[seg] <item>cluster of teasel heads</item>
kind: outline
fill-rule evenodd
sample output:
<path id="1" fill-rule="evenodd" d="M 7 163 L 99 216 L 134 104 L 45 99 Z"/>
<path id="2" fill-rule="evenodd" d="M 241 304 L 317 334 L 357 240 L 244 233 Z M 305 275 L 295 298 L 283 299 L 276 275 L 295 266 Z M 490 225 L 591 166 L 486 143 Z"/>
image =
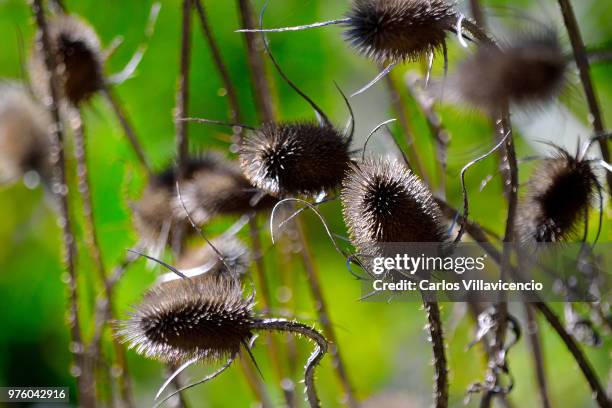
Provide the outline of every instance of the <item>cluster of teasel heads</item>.
<path id="1" fill-rule="evenodd" d="M 182 240 L 192 231 L 191 224 L 205 225 L 219 215 L 242 215 L 272 208 L 280 199 L 298 197 L 309 199 L 340 190 L 344 219 L 357 252 L 368 253 L 375 245 L 390 242 L 448 243 L 448 223 L 429 188 L 404 163 L 383 158 L 361 159 L 352 157 L 353 122 L 345 131 L 332 124 L 327 115 L 282 72 L 263 38 L 268 55 L 281 76 L 317 113 L 319 121 L 269 122 L 256 127 L 241 125 L 247 131 L 241 141 L 237 163 L 218 153 L 207 152 L 191 156 L 181 180 L 174 166 L 151 176 L 141 197 L 132 204 L 134 223 L 144 247 L 159 254 L 166 244 Z M 345 38 L 358 52 L 377 63 L 394 65 L 443 52 L 446 61 L 446 43 L 449 33 L 457 35 L 460 41 L 478 41 L 479 47 L 449 76 L 448 87 L 455 96 L 492 113 L 503 107 L 539 104 L 555 98 L 563 88 L 569 64 L 554 30 L 528 35 L 497 45 L 480 28 L 460 14 L 453 3 L 443 0 L 353 0 L 346 18 L 307 26 L 240 31 L 280 32 L 336 24 L 345 25 Z M 226 237 L 198 250 L 185 250 L 170 269 L 146 294 L 129 319 L 118 323 L 119 336 L 143 356 L 174 364 L 182 364 L 181 370 L 192 363 L 228 360 L 222 369 L 204 380 L 209 380 L 228 367 L 242 348 L 249 353 L 255 332 L 281 330 L 307 336 L 318 346 L 306 366 L 305 378 L 308 400 L 313 407 L 319 404 L 314 385 L 314 370 L 328 348 L 326 340 L 316 331 L 298 322 L 258 316 L 254 309 L 254 294 L 245 298 L 240 278 L 249 270 L 249 252 L 237 241 Z M 586 157 L 591 143 L 574 156 L 557 147 L 558 155 L 543 159 L 527 184 L 527 191 L 519 207 L 517 227 L 521 242 L 563 242 L 574 238 L 594 199 L 603 192 L 592 161 Z M 31 95 L 16 86 L 4 85 L 0 97 L 0 175 L 3 181 L 13 180 L 33 171 L 45 180 L 49 118 Z M 51 48 L 61 61 L 60 98 L 78 107 L 104 86 L 102 51 L 94 30 L 75 17 L 60 15 L 49 22 Z M 41 47 L 35 47 L 30 63 L 32 85 L 38 98 L 48 99 L 47 74 Z M 438 372 L 437 394 L 447 394 L 444 372 Z M 439 344 L 435 363 L 445 366 L 443 344 Z M 427 303 L 429 313 L 437 305 Z M 433 316 L 430 325 L 438 324 Z"/>

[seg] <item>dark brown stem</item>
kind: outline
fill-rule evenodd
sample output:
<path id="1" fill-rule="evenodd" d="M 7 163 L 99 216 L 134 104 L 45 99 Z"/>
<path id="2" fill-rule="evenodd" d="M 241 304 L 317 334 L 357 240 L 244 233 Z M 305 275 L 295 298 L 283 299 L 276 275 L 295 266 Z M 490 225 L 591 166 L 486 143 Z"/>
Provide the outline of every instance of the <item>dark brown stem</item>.
<path id="1" fill-rule="evenodd" d="M 401 128 L 405 136 L 408 149 L 408 160 L 413 166 L 415 171 L 423 180 L 426 184 L 431 185 L 427 177 L 427 173 L 422 163 L 414 142 L 414 132 L 412 127 L 406 114 L 407 110 L 404 102 L 391 72 L 389 75 L 385 76 L 385 81 L 390 94 L 391 103 L 396 114 Z"/>
<path id="2" fill-rule="evenodd" d="M 563 17 L 571 42 L 576 63 L 579 70 L 581 80 L 592 119 L 592 125 L 596 135 L 602 134 L 606 131 L 601 110 L 591 77 L 590 70 L 590 66 L 587 53 L 576 17 L 570 0 L 559 0 L 559 3 Z M 599 139 L 599 144 L 603 158 L 606 162 L 610 163 L 610 154 L 608 142 L 603 139 Z M 612 195 L 612 172 L 606 172 L 608 187 Z"/>
<path id="3" fill-rule="evenodd" d="M 444 408 L 448 407 L 448 371 L 446 358 L 442 324 L 438 302 L 426 301 L 424 305 L 428 320 L 428 328 L 433 348 L 434 364 L 434 381 L 435 385 L 434 392 L 434 407 L 439 408 Z"/>
<path id="4" fill-rule="evenodd" d="M 74 355 L 74 372 L 77 378 L 77 385 L 79 393 L 80 405 L 88 407 L 95 407 L 96 403 L 94 378 L 83 340 L 78 310 L 78 279 L 76 267 L 77 251 L 69 210 L 68 187 L 66 183 L 66 178 L 63 124 L 60 117 L 57 62 L 51 47 L 46 18 L 41 0 L 33 0 L 31 4 L 33 13 L 39 29 L 39 37 L 36 45 L 42 48 L 48 75 L 48 84 L 51 97 L 47 103 L 47 107 L 54 123 L 51 129 L 51 141 L 52 145 L 50 163 L 53 169 L 53 185 L 52 189 L 58 200 L 60 209 L 59 224 L 62 228 L 65 261 L 65 265 L 68 277 L 67 286 L 69 295 L 68 302 L 68 319 L 70 330 L 70 349 Z"/>
<path id="5" fill-rule="evenodd" d="M 480 0 L 470 0 L 470 8 L 472 16 L 477 25 L 483 28 L 486 27 L 486 23 L 484 14 L 481 2 Z"/>
<path id="6" fill-rule="evenodd" d="M 333 327 L 324 296 L 322 292 L 318 270 L 314 262 L 303 225 L 301 219 L 297 218 L 296 223 L 301 250 L 302 260 L 307 277 L 307 281 L 309 285 L 311 294 L 314 300 L 317 314 L 325 336 L 331 344 L 330 349 L 330 353 L 334 362 L 335 371 L 342 386 L 345 392 L 347 400 L 347 405 L 351 408 L 358 407 L 358 404 L 343 360 L 339 348 L 335 331 Z"/>
<path id="7" fill-rule="evenodd" d="M 188 117 L 189 91 L 189 79 L 191 56 L 191 16 L 192 0 L 183 0 L 182 5 L 182 26 L 181 37 L 180 60 L 180 67 L 176 97 L 175 124 L 177 151 L 177 162 L 179 179 L 185 177 L 189 151 L 188 128 L 188 123 L 184 121 L 176 119 Z"/>
<path id="8" fill-rule="evenodd" d="M 261 57 L 262 53 L 258 44 L 258 34 L 254 33 L 244 33 L 246 47 L 248 64 L 250 71 L 257 111 L 260 122 L 272 122 L 275 116 L 273 106 L 269 85 L 267 81 L 264 62 Z M 255 22 L 251 5 L 250 0 L 237 0 L 240 12 L 242 28 L 249 29 L 257 28 Z"/>
<path id="9" fill-rule="evenodd" d="M 150 178 L 153 173 L 151 166 L 134 130 L 126 113 L 123 109 L 118 97 L 114 94 L 112 90 L 108 85 L 104 84 L 101 92 L 110 105 L 118 120 L 131 146 L 139 161 L 147 173 Z"/>
<path id="10" fill-rule="evenodd" d="M 308 402 L 311 408 L 320 408 L 320 403 L 315 386 L 314 378 L 315 370 L 327 351 L 328 347 L 328 341 L 319 332 L 312 328 L 301 323 L 284 319 L 275 318 L 271 319 L 266 319 L 259 321 L 253 323 L 253 329 L 273 331 L 284 331 L 300 335 L 306 337 L 315 343 L 317 347 L 309 358 L 305 368 L 304 380 Z"/>
<path id="11" fill-rule="evenodd" d="M 227 68 L 220 51 L 207 18 L 206 11 L 202 0 L 194 0 L 195 5 L 200 21 L 203 34 L 206 40 L 213 58 L 214 63 L 226 90 L 231 113 L 229 119 L 234 120 L 241 121 L 242 116 L 237 94 L 230 77 Z"/>
<path id="12" fill-rule="evenodd" d="M 544 360 L 538 323 L 531 304 L 524 304 L 527 321 L 527 335 L 534 359 L 534 366 L 542 408 L 550 408 L 551 406 L 548 395 L 548 391 L 545 368 L 544 364 Z"/>
<path id="13" fill-rule="evenodd" d="M 112 307 L 112 293 L 107 276 L 99 243 L 93 208 L 87 160 L 87 150 L 83 119 L 79 108 L 74 108 L 72 121 L 75 145 L 75 153 L 77 164 L 78 189 L 82 199 L 82 209 L 85 221 L 85 239 L 101 283 L 104 289 L 104 301 L 111 305 L 108 317 L 114 320 L 115 316 Z M 131 380 L 126 365 L 126 355 L 124 347 L 113 334 L 112 340 L 116 359 L 115 363 L 116 369 L 119 373 L 118 380 L 123 405 L 127 407 L 134 407 L 131 388 Z M 95 332 L 94 337 L 95 341 L 90 344 L 89 353 L 92 359 L 92 364 L 96 364 L 101 361 L 100 350 L 100 342 L 96 339 L 102 337 Z M 107 320 L 104 320 L 102 327 L 106 324 Z"/>

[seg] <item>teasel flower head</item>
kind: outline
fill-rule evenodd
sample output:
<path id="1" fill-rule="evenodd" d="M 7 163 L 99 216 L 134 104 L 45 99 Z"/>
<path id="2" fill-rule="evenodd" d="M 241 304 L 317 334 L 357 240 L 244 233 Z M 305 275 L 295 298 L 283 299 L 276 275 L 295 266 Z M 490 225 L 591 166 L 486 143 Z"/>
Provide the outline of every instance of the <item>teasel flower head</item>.
<path id="1" fill-rule="evenodd" d="M 51 121 L 47 113 L 41 105 L 33 99 L 22 85 L 14 83 L 0 82 L 0 184 L 9 183 L 22 178 L 28 187 L 35 187 L 39 181 L 48 182 L 51 175 L 49 162 L 50 136 Z"/>
<path id="2" fill-rule="evenodd" d="M 518 206 L 518 231 L 521 242 L 525 244 L 563 242 L 573 238 L 578 232 L 580 226 L 585 218 L 592 203 L 601 187 L 590 161 L 574 157 L 565 150 L 558 148 L 558 154 L 554 157 L 544 159 L 534 171 L 527 184 L 527 193 Z"/>
<path id="3" fill-rule="evenodd" d="M 419 178 L 398 161 L 386 159 L 367 159 L 362 163 L 353 164 L 344 181 L 341 196 L 344 218 L 349 230 L 351 240 L 358 250 L 365 250 L 373 244 L 389 242 L 444 242 L 446 238 L 442 222 L 442 214 L 430 191 Z"/>
<path id="4" fill-rule="evenodd" d="M 345 137 L 340 131 L 328 123 L 320 124 L 313 122 L 303 122 L 299 123 L 267 123 L 243 140 L 240 152 L 240 163 L 245 175 L 253 185 L 275 196 L 299 195 L 312 196 L 339 187 L 350 162 L 350 154 L 349 150 L 350 138 Z"/>
<path id="5" fill-rule="evenodd" d="M 243 344 L 247 344 L 252 336 L 251 327 L 253 320 L 253 298 L 243 298 L 241 285 L 237 280 L 220 275 L 204 274 L 195 278 L 174 280 L 156 286 L 147 292 L 142 302 L 135 309 L 129 320 L 119 324 L 120 329 L 118 335 L 140 354 L 146 357 L 169 363 L 180 363 L 195 359 L 199 361 L 217 361 L 236 354 Z"/>
<path id="6" fill-rule="evenodd" d="M 239 165 L 226 159 L 220 154 L 213 152 L 197 155 L 191 162 L 189 176 L 180 186 L 182 203 L 176 196 L 174 210 L 177 217 L 181 218 L 185 216 L 185 208 L 196 224 L 201 225 L 206 223 L 218 215 L 240 215 L 271 208 L 277 200 L 250 184 L 242 173 Z"/>
<path id="7" fill-rule="evenodd" d="M 352 7 L 348 14 L 347 29 L 345 33 L 345 39 L 360 53 L 378 63 L 412 61 L 443 47 L 447 32 L 454 28 L 458 16 L 453 3 L 445 0 L 353 0 Z"/>
<path id="8" fill-rule="evenodd" d="M 93 28 L 78 17 L 62 14 L 55 16 L 49 20 L 48 25 L 51 46 L 57 60 L 59 76 L 61 80 L 60 92 L 62 96 L 75 106 L 87 100 L 103 86 L 103 60 L 98 37 Z M 39 39 L 34 45 L 29 65 L 30 77 L 33 87 L 42 100 L 48 99 L 47 74 L 44 58 L 44 54 Z"/>
<path id="9" fill-rule="evenodd" d="M 450 87 L 460 99 L 486 110 L 494 109 L 503 104 L 511 104 L 517 106 L 530 106 L 545 103 L 555 98 L 563 89 L 567 76 L 568 60 L 563 51 L 556 32 L 550 28 L 541 32 L 524 35 L 498 47 L 492 46 L 482 46 L 462 63 L 450 80 Z"/>

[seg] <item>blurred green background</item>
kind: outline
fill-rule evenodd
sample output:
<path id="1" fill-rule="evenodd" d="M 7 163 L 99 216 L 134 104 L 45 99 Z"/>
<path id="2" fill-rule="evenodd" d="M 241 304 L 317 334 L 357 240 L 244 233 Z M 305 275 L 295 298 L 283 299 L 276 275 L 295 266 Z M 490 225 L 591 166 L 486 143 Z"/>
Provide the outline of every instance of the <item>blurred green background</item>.
<path id="1" fill-rule="evenodd" d="M 65 312 L 66 291 L 62 279 L 59 230 L 55 215 L 41 189 L 29 190 L 20 183 L 0 190 L 0 386 L 73 386 Z M 344 262 L 333 249 L 314 216 L 304 214 L 342 352 L 359 398 L 363 400 L 380 393 L 405 393 L 418 408 L 431 403 L 431 351 L 424 326 L 426 320 L 420 304 L 359 302 L 360 286 L 345 270 Z M 117 264 L 138 240 L 131 225 L 128 201 L 137 198 L 146 181 L 107 102 L 96 96 L 85 109 L 85 115 L 95 211 L 102 250 L 107 270 Z M 155 32 L 135 77 L 116 88 L 150 160 L 160 169 L 174 160 L 174 127 L 172 119 L 179 55 L 180 2 L 164 0 Z M 346 120 L 347 111 L 332 83 L 334 79 L 347 91 L 355 90 L 375 75 L 376 66 L 353 53 L 342 40 L 340 28 L 329 28 L 270 36 L 272 47 L 285 72 L 339 124 Z M 106 65 L 107 75 L 121 70 L 142 40 L 151 1 L 77 0 L 65 2 L 69 10 L 88 20 L 98 33 L 105 47 L 119 34 L 125 41 Z M 452 406 L 462 406 L 467 386 L 483 378 L 486 362 L 480 346 L 465 350 L 473 337 L 474 323 L 461 305 L 442 305 L 447 332 Z M 445 125 L 452 135 L 447 182 L 448 200 L 456 206 L 460 205 L 459 170 L 468 161 L 489 148 L 492 134 L 485 116 L 448 105 L 439 108 Z M 205 0 L 212 27 L 239 95 L 248 124 L 257 124 L 242 37 L 233 31 L 240 27 L 235 1 Z M 553 113 L 533 112 L 517 116 L 518 151 L 521 157 L 543 151 L 534 139 L 553 140 L 574 148 L 577 135 L 537 131 L 540 115 L 552 125 L 560 123 L 582 123 L 583 137 L 588 136 L 586 109 L 575 73 L 563 101 L 554 103 Z M 270 282 L 276 296 L 275 311 L 291 313 L 310 323 L 316 319 L 300 262 L 281 263 L 282 254 L 271 247 L 265 218 L 260 218 Z M 543 340 L 553 407 L 593 407 L 588 385 L 559 339 L 541 322 Z M 225 94 L 198 24 L 194 18 L 190 115 L 225 120 L 228 111 Z M 0 77 L 21 80 L 20 53 L 28 55 L 34 32 L 29 5 L 23 0 L 0 0 Z M 479 192 L 480 182 L 489 175 L 497 176 L 494 157 L 474 168 L 468 179 L 473 217 L 492 230 L 502 232 L 506 212 L 498 176 Z M 348 0 L 271 0 L 266 19 L 268 26 L 300 24 L 340 17 L 347 10 Z M 555 0 L 513 1 L 484 1 L 490 24 L 501 32 L 501 27 L 529 27 L 534 24 L 516 16 L 516 11 L 530 13 L 540 20 L 559 27 L 564 44 L 568 44 Z M 255 403 L 237 364 L 213 382 L 186 393 L 193 407 L 248 407 Z M 612 1 L 574 1 L 587 45 L 612 48 Z M 510 352 L 510 366 L 517 380 L 510 399 L 521 407 L 538 406 L 537 388 L 528 345 L 525 339 Z M 351 99 L 358 117 L 356 149 L 374 125 L 393 116 L 383 82 L 364 95 Z M 149 406 L 158 387 L 163 381 L 163 366 L 129 352 L 129 366 L 134 382 L 137 406 Z M 118 286 L 116 308 L 123 318 L 161 271 L 147 268 L 142 260 L 133 265 Z M 312 110 L 268 69 L 273 85 L 276 111 L 282 119 L 313 118 Z M 417 105 L 405 94 L 410 119 L 414 127 L 417 149 L 430 174 L 436 175 L 432 138 Z M 190 144 L 194 151 L 213 147 L 227 150 L 223 129 L 190 124 Z M 597 64 L 593 73 L 607 123 L 612 123 L 612 65 Z M 317 382 L 324 407 L 339 406 L 339 391 L 328 356 L 318 371 Z M 81 289 L 97 281 L 83 241 L 79 200 L 71 200 L 77 226 Z M 584 348 L 603 382 L 608 384 L 612 343 L 607 336 L 601 348 Z M 254 351 L 274 402 L 282 403 L 262 339 Z M 91 334 L 91 312 L 99 284 L 81 291 L 81 313 L 88 338 Z M 338 202 L 323 205 L 323 212 L 333 231 L 346 236 Z M 306 341 L 298 340 L 297 378 L 312 346 Z M 450 37 L 450 68 L 467 53 Z M 392 74 L 400 84 L 405 71 L 423 71 L 423 63 L 403 65 Z M 211 235 L 231 225 L 232 219 L 218 221 L 209 228 Z M 287 288 L 280 287 L 281 276 L 291 280 L 291 297 L 287 304 Z M 210 371 L 209 366 L 189 370 L 191 379 Z M 602 241 L 611 241 L 609 209 Z M 379 140 L 372 143 L 372 150 L 380 152 L 388 148 Z M 523 320 L 523 307 L 512 304 L 512 311 Z M 522 166 L 521 180 L 525 180 L 532 164 Z M 437 61 L 433 74 L 441 75 L 441 61 Z M 25 38 L 25 49 L 20 49 L 18 32 Z M 392 128 L 400 141 L 404 141 L 398 128 Z M 254 8 L 259 11 L 263 2 L 254 1 Z M 552 306 L 562 314 L 561 304 Z M 468 406 L 477 406 L 478 396 Z"/>

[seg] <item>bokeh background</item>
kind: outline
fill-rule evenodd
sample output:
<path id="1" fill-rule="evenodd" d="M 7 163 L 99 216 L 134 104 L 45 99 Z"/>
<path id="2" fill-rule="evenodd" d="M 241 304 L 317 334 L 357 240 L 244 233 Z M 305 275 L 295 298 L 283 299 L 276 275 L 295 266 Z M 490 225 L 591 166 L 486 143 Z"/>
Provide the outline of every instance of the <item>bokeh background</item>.
<path id="1" fill-rule="evenodd" d="M 0 188 L 0 386 L 70 386 L 74 392 L 65 315 L 66 294 L 60 252 L 60 234 L 52 207 L 41 189 L 30 190 L 21 183 Z M 346 270 L 344 262 L 333 249 L 314 216 L 304 215 L 344 357 L 359 398 L 364 400 L 381 393 L 404 393 L 417 408 L 431 403 L 431 351 L 424 326 L 426 319 L 419 303 L 359 302 L 360 286 Z M 130 220 L 129 201 L 137 198 L 146 181 L 108 105 L 98 96 L 84 109 L 95 211 L 105 264 L 110 270 L 138 240 Z M 173 113 L 179 56 L 180 4 L 175 0 L 164 0 L 155 32 L 135 77 L 116 88 L 150 160 L 160 169 L 172 162 L 175 156 Z M 288 75 L 338 123 L 346 121 L 347 111 L 333 84 L 334 79 L 348 92 L 356 89 L 376 75 L 377 66 L 353 53 L 343 41 L 339 27 L 270 36 L 273 51 Z M 539 140 L 550 140 L 575 149 L 577 136 L 588 137 L 587 113 L 576 73 L 572 73 L 570 87 L 561 100 L 539 110 L 515 115 L 520 158 L 545 151 Z M 106 65 L 107 75 L 121 70 L 143 39 L 151 1 L 75 0 L 65 2 L 68 9 L 92 23 L 106 47 L 119 34 L 124 42 Z M 466 350 L 474 334 L 474 323 L 461 304 L 444 304 L 443 311 L 447 337 L 452 406 L 462 406 L 467 386 L 482 379 L 487 365 L 480 345 Z M 491 128 L 485 116 L 446 103 L 438 109 L 452 137 L 447 178 L 448 201 L 460 205 L 459 170 L 467 161 L 490 148 Z M 212 27 L 234 82 L 248 123 L 257 123 L 242 36 L 233 31 L 240 27 L 235 1 L 205 0 Z M 314 323 L 316 319 L 300 262 L 283 260 L 285 256 L 271 246 L 265 217 L 260 218 L 269 275 L 275 298 L 275 310 Z M 0 78 L 27 81 L 22 68 L 30 51 L 34 30 L 30 9 L 24 0 L 0 0 Z M 553 407 L 594 407 L 587 384 L 558 337 L 541 321 L 542 337 Z M 198 24 L 194 18 L 190 115 L 225 120 L 228 111 L 225 94 Z M 490 229 L 502 233 L 506 213 L 494 157 L 473 168 L 468 179 L 473 217 Z M 502 37 L 508 29 L 530 29 L 535 23 L 520 16 L 523 12 L 559 29 L 565 45 L 570 49 L 555 1 L 483 1 L 488 22 Z M 345 0 L 271 0 L 266 20 L 269 26 L 300 24 L 340 17 L 349 5 Z M 255 402 L 237 365 L 213 382 L 186 393 L 193 407 L 250 407 Z M 612 49 L 612 2 L 605 0 L 574 1 L 585 40 L 590 48 Z M 384 82 L 352 101 L 357 115 L 357 148 L 374 125 L 393 116 Z M 520 407 L 538 406 L 536 384 L 528 343 L 524 339 L 510 353 L 511 368 L 517 381 L 510 398 Z M 122 317 L 162 271 L 141 261 L 132 265 L 117 289 L 116 308 Z M 129 352 L 129 362 L 138 406 L 149 406 L 158 387 L 163 381 L 163 366 Z M 313 118 L 312 110 L 268 67 L 277 114 L 283 119 Z M 402 90 L 420 156 L 437 185 L 433 139 L 415 102 Z M 612 122 L 612 65 L 602 62 L 593 66 L 593 74 L 607 124 Z M 190 124 L 192 150 L 228 147 L 225 129 Z M 339 391 L 328 356 L 318 371 L 317 382 L 324 407 L 339 406 Z M 80 255 L 78 265 L 82 289 L 97 281 L 83 241 L 78 200 L 72 200 Z M 602 347 L 584 349 L 603 382 L 608 384 L 612 343 L 606 335 Z M 274 402 L 282 402 L 262 342 L 254 351 Z M 91 334 L 92 309 L 99 286 L 81 291 L 80 309 L 88 338 Z M 323 212 L 334 232 L 345 236 L 339 202 L 323 205 Z M 312 346 L 304 340 L 298 340 L 297 378 Z M 424 72 L 424 62 L 401 66 L 392 73 L 400 84 L 406 71 Z M 450 70 L 466 53 L 453 37 L 450 41 Z M 372 152 L 390 153 L 391 145 L 380 136 L 371 145 Z M 224 231 L 234 220 L 222 219 L 207 228 L 210 235 Z M 190 369 L 189 377 L 196 378 L 211 370 L 211 366 Z M 611 241 L 609 209 L 602 241 Z M 525 180 L 533 164 L 521 164 L 521 180 Z M 523 320 L 523 307 L 512 304 L 512 311 Z M 391 127 L 402 144 L 405 140 L 398 127 Z M 480 183 L 491 174 L 494 178 L 480 191 Z M 441 76 L 441 61 L 436 61 L 434 75 Z M 253 7 L 259 11 L 263 2 L 256 0 Z M 552 305 L 561 314 L 561 304 Z M 477 396 L 469 406 L 477 406 Z"/>

